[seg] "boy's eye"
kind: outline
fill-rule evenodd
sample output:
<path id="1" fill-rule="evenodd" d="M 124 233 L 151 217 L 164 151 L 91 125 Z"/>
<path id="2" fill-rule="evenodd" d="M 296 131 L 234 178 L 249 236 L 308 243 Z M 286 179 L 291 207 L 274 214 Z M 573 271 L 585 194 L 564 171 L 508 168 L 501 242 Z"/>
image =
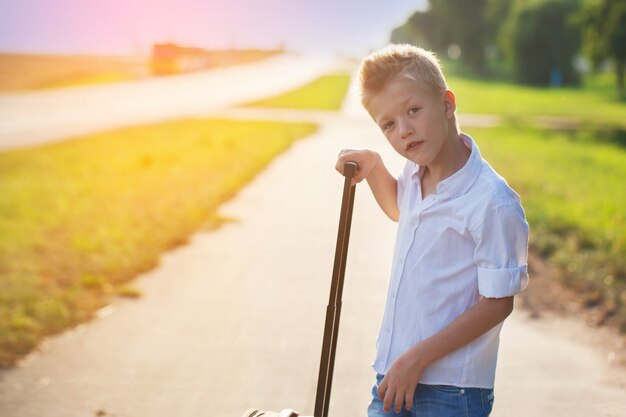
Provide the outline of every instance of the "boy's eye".
<path id="1" fill-rule="evenodd" d="M 415 106 L 414 106 L 410 108 L 408 112 L 409 114 L 413 114 L 417 113 L 420 109 L 419 107 Z"/>
<path id="2" fill-rule="evenodd" d="M 387 122 L 387 123 L 383 125 L 383 130 L 386 130 L 392 127 L 394 123 L 392 122 Z"/>

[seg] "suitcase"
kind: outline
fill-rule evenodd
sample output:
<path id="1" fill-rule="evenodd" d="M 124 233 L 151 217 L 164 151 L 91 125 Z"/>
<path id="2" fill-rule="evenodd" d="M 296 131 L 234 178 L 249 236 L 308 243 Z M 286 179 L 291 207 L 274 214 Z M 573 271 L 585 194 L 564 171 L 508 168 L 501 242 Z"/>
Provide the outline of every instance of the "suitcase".
<path id="1" fill-rule="evenodd" d="M 329 301 L 326 312 L 323 343 L 320 364 L 314 413 L 313 417 L 327 417 L 331 390 L 341 308 L 341 303 L 350 230 L 355 191 L 355 187 L 350 183 L 357 169 L 357 163 L 347 161 L 344 165 L 344 185 L 334 264 L 333 269 Z M 244 413 L 242 417 L 297 417 L 301 415 L 289 408 L 279 412 L 267 412 L 254 409 L 250 409 Z"/>

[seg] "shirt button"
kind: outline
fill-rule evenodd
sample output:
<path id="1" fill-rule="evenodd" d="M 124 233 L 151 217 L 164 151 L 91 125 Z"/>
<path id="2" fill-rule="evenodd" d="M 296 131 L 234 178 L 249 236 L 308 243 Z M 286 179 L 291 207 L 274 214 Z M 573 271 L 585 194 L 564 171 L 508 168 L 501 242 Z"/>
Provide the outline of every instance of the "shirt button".
<path id="1" fill-rule="evenodd" d="M 459 394 L 463 395 L 465 393 L 464 389 L 461 389 L 459 392 Z"/>
<path id="2" fill-rule="evenodd" d="M 401 264 L 404 262 L 404 258 L 399 258 L 398 263 Z"/>

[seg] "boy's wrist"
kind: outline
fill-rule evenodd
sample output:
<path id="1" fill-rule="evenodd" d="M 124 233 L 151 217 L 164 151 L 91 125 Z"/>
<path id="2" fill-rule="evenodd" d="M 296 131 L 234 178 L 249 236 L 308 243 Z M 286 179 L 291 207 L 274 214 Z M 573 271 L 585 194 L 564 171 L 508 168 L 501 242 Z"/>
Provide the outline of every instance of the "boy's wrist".
<path id="1" fill-rule="evenodd" d="M 366 178 L 373 174 L 382 167 L 382 158 L 379 153 L 375 152 L 376 151 L 369 150 L 369 157 L 371 165 L 371 169 L 367 177 Z"/>
<path id="2" fill-rule="evenodd" d="M 406 359 L 410 362 L 410 366 L 415 369 L 422 371 L 429 365 L 428 361 L 427 356 L 423 350 L 422 342 L 415 345 L 407 352 L 408 354 Z"/>

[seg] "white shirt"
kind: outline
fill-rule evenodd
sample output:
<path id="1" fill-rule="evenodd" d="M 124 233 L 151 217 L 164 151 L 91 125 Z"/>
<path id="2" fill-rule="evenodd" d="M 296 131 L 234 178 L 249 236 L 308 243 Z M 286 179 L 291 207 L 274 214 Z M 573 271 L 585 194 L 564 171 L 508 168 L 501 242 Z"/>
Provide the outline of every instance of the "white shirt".
<path id="1" fill-rule="evenodd" d="M 398 179 L 397 198 L 400 215 L 386 306 L 377 343 L 377 354 L 372 367 L 378 373 L 384 375 L 397 357 L 414 345 L 440 331 L 479 300 L 480 296 L 494 298 L 511 296 L 524 289 L 528 281 L 527 269 L 528 227 L 519 197 L 497 173 L 483 160 L 475 143 L 468 135 L 462 134 L 461 138 L 471 151 L 468 161 L 461 169 L 437 185 L 436 193 L 422 199 L 420 179 L 424 170 L 409 160 Z M 493 388 L 501 323 L 477 339 L 427 367 L 419 383 L 449 385 L 464 387 Z"/>

